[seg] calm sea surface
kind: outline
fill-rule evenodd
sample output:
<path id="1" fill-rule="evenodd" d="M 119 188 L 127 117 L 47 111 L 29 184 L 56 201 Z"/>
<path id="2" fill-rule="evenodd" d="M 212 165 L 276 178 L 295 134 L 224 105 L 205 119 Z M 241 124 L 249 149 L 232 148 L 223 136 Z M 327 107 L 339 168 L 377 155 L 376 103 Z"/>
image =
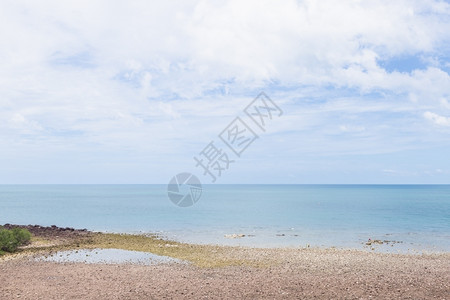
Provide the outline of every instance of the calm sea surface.
<path id="1" fill-rule="evenodd" d="M 135 233 L 140 232 L 158 233 L 172 239 L 191 242 L 268 247 L 279 246 L 284 247 L 331 246 L 395 252 L 436 251 L 450 251 L 450 185 L 204 185 L 201 199 L 193 207 L 179 208 L 167 199 L 167 185 L 0 185 L 0 223 L 54 225 L 81 228 L 98 231 Z M 364 244 L 369 238 L 389 241 L 372 248 Z M 233 234 L 245 234 L 242 238 L 225 238 Z"/>

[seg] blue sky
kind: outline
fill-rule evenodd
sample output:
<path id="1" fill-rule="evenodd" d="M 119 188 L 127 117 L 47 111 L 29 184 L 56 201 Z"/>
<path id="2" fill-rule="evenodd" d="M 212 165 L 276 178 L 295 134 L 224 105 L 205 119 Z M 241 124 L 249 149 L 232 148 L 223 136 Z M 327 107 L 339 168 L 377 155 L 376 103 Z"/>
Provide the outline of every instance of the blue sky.
<path id="1" fill-rule="evenodd" d="M 167 1 L 156 3 L 145 1 L 118 1 L 113 5 L 108 1 L 2 1 L 0 7 L 0 183 L 167 183 L 174 174 L 187 171 L 196 174 L 203 183 L 210 183 L 192 159 L 212 141 L 227 150 L 217 136 L 237 116 L 245 117 L 243 110 L 262 90 L 282 108 L 284 115 L 271 121 L 266 132 L 258 132 L 259 138 L 217 179 L 218 183 L 450 183 L 450 4 L 444 1 L 326 1 Z"/>

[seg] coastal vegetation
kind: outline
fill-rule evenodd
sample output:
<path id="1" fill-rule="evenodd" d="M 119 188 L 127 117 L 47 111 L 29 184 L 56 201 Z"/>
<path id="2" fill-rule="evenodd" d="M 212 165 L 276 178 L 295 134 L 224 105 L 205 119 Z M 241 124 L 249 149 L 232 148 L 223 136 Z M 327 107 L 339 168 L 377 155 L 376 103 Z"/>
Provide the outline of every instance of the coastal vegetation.
<path id="1" fill-rule="evenodd" d="M 16 251 L 19 246 L 29 243 L 31 238 L 31 234 L 28 230 L 23 228 L 19 228 L 7 229 L 0 227 L 0 256 L 8 252 L 12 253 Z"/>

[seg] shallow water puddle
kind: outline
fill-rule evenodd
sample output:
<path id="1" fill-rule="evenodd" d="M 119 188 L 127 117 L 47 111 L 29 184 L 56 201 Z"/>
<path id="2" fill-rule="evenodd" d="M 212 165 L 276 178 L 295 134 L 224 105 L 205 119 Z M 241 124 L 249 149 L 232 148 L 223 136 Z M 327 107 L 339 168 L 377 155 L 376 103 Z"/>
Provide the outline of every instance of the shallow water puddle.
<path id="1" fill-rule="evenodd" d="M 118 249 L 81 249 L 77 250 L 59 251 L 53 254 L 36 258 L 37 261 L 45 261 L 65 263 L 66 262 L 79 262 L 93 264 L 97 263 L 112 264 L 122 264 L 126 263 L 146 265 L 150 265 L 164 263 L 179 263 L 184 261 L 165 256 L 161 256 L 146 252 L 134 251 Z"/>

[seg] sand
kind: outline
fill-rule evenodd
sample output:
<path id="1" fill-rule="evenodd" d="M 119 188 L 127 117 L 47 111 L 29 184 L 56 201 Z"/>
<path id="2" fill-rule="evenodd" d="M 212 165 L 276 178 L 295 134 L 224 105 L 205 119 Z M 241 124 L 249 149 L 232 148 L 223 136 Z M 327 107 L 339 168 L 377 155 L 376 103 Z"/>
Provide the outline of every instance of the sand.
<path id="1" fill-rule="evenodd" d="M 214 247 L 169 243 L 167 241 L 138 239 L 139 243 L 160 243 L 161 247 L 155 247 L 167 254 L 173 253 L 174 257 L 180 258 L 183 254 L 189 263 L 169 263 L 153 265 L 121 264 L 113 265 L 101 264 L 40 262 L 32 260 L 32 256 L 40 255 L 48 250 L 29 252 L 25 251 L 19 255 L 0 259 L 0 299 L 263 299 L 450 299 L 450 253 L 418 255 L 373 253 L 368 251 L 306 248 L 292 249 L 263 249 L 228 247 Z M 114 235 L 107 240 L 111 247 L 120 247 L 121 243 L 114 244 Z M 198 251 L 203 260 L 192 254 L 193 250 Z M 215 265 L 210 262 L 223 258 L 220 264 Z M 128 242 L 134 237 L 127 237 Z"/>
<path id="2" fill-rule="evenodd" d="M 450 257 L 446 255 L 417 256 L 409 255 L 390 255 L 338 250 L 277 250 L 243 249 L 246 254 L 253 253 L 257 256 L 263 251 L 269 251 L 273 255 L 279 255 L 283 262 L 277 265 L 266 267 L 235 266 L 212 268 L 203 268 L 188 264 L 164 264 L 151 266 L 135 265 L 113 265 L 99 264 L 36 262 L 24 257 L 0 263 L 0 291 L 1 299 L 145 299 L 180 298 L 201 299 L 248 298 L 293 299 L 297 298 L 344 299 L 367 299 L 371 298 L 388 299 L 450 299 Z"/>

